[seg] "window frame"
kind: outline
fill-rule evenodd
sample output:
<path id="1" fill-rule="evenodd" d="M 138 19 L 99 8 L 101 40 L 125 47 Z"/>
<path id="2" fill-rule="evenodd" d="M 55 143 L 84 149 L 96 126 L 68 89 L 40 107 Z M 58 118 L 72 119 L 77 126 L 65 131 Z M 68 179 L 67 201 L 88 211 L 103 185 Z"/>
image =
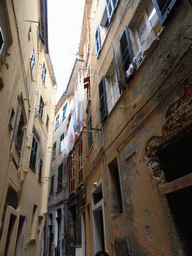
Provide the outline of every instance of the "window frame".
<path id="1" fill-rule="evenodd" d="M 52 175 L 51 178 L 50 191 L 50 195 L 52 195 L 54 191 L 54 175 Z"/>
<path id="2" fill-rule="evenodd" d="M 42 75 L 41 75 L 43 83 L 45 84 L 46 76 L 46 74 L 47 72 L 45 63 L 43 61 L 42 71 Z"/>
<path id="3" fill-rule="evenodd" d="M 39 114 L 42 119 L 43 117 L 44 102 L 42 96 L 40 98 L 39 110 Z"/>
<path id="4" fill-rule="evenodd" d="M 62 119 L 63 121 L 66 117 L 67 105 L 69 104 L 66 103 L 63 108 L 63 115 Z"/>
<path id="5" fill-rule="evenodd" d="M 35 58 L 34 45 L 33 47 L 30 60 L 31 66 L 31 71 L 32 73 L 35 65 Z"/>
<path id="6" fill-rule="evenodd" d="M 60 114 L 59 113 L 56 117 L 55 122 L 55 130 L 58 128 L 59 124 L 59 118 Z"/>
<path id="7" fill-rule="evenodd" d="M 95 36 L 95 38 L 96 52 L 97 57 L 98 59 L 101 51 L 101 38 L 99 25 L 96 29 Z"/>
<path id="8" fill-rule="evenodd" d="M 106 0 L 107 15 L 108 17 L 109 24 L 110 24 L 114 16 L 114 14 L 117 8 L 119 1 L 120 0 Z"/>
<path id="9" fill-rule="evenodd" d="M 170 3 L 166 6 L 165 12 L 163 13 L 160 6 L 158 2 L 160 0 L 151 0 L 155 8 L 159 19 L 162 26 L 164 25 L 167 20 L 168 17 L 172 9 L 177 1 L 178 0 L 170 0 Z M 165 6 L 168 3 L 165 3 L 164 8 Z"/>
<path id="10" fill-rule="evenodd" d="M 58 170 L 57 185 L 57 191 L 63 190 L 62 189 L 62 185 L 63 177 L 63 163 L 62 163 L 58 166 Z"/>
<path id="11" fill-rule="evenodd" d="M 55 141 L 53 145 L 52 155 L 52 159 L 53 161 L 56 157 L 56 146 L 57 142 Z"/>
<path id="12" fill-rule="evenodd" d="M 64 139 L 65 135 L 64 131 L 60 136 L 60 141 L 59 148 L 59 152 L 61 152 L 61 143 Z"/>
<path id="13" fill-rule="evenodd" d="M 117 75 L 115 67 L 114 67 L 110 73 L 111 74 L 106 74 L 105 78 L 106 92 L 107 103 L 108 113 L 110 113 L 114 107 L 119 98 L 120 98 L 121 94 L 119 92 L 118 78 Z M 111 104 L 109 104 L 109 103 L 111 99 Z M 116 92 L 117 94 L 117 100 L 116 97 Z"/>
<path id="14" fill-rule="evenodd" d="M 30 168 L 34 171 L 35 171 L 36 165 L 37 155 L 38 145 L 38 141 L 33 134 L 33 139 L 31 148 L 30 163 Z"/>

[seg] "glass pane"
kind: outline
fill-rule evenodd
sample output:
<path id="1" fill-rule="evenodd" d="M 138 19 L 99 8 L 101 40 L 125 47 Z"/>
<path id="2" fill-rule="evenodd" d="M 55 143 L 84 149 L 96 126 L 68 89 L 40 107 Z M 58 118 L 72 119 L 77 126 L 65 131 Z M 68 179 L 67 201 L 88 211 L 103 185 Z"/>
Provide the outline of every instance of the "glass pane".
<path id="1" fill-rule="evenodd" d="M 149 19 L 149 21 L 152 27 L 154 27 L 156 24 L 158 20 L 158 17 L 155 9 L 151 1 L 147 7 L 146 11 Z"/>
<path id="2" fill-rule="evenodd" d="M 144 17 L 142 17 L 137 27 L 137 32 L 138 30 L 139 37 L 141 44 L 144 42 L 147 37 L 149 33 L 149 31 L 145 22 Z"/>

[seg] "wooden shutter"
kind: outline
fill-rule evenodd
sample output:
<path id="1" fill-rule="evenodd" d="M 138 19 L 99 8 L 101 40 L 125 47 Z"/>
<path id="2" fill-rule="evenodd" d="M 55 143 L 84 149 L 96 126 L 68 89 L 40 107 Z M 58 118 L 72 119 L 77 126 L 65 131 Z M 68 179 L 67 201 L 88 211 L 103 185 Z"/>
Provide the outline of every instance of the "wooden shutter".
<path id="1" fill-rule="evenodd" d="M 95 37 L 96 47 L 96 49 L 97 59 L 99 55 L 101 50 L 101 43 L 100 36 L 100 32 L 99 25 L 96 30 Z"/>
<path id="2" fill-rule="evenodd" d="M 100 109 L 99 107 L 100 112 L 100 116 L 101 122 L 103 122 L 107 116 L 108 114 L 107 102 L 106 89 L 105 82 L 105 78 L 103 77 L 99 85 L 99 93 Z"/>
<path id="3" fill-rule="evenodd" d="M 114 40 L 112 40 L 113 50 L 114 58 L 115 66 L 117 75 L 119 90 L 120 95 L 121 93 L 122 88 L 121 85 L 121 79 L 120 74 L 119 67 L 117 59 L 117 57 L 116 53 Z"/>
<path id="4" fill-rule="evenodd" d="M 127 28 L 126 26 L 120 38 L 119 42 L 121 54 L 122 62 L 122 66 L 125 74 L 129 67 L 129 66 L 132 62 L 134 56 L 133 55 L 129 33 Z M 128 82 L 128 79 L 125 81 Z"/>
<path id="5" fill-rule="evenodd" d="M 164 24 L 170 12 L 177 0 L 152 0 L 154 6 L 156 10 L 158 17 L 160 21 L 161 25 L 165 25 Z"/>

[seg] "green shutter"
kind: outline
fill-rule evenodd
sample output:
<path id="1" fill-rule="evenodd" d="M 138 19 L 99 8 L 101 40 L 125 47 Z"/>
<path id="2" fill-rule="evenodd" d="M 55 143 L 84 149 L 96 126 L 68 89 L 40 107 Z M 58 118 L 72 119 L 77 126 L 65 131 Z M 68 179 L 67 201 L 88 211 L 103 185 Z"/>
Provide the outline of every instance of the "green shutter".
<path id="1" fill-rule="evenodd" d="M 99 85 L 99 95 L 100 109 L 99 107 L 100 113 L 100 117 L 102 123 L 106 118 L 108 114 L 107 101 L 106 90 L 105 79 L 103 76 Z"/>
<path id="2" fill-rule="evenodd" d="M 120 38 L 119 42 L 121 54 L 122 62 L 122 66 L 125 74 L 127 70 L 128 70 L 129 66 L 132 62 L 134 56 L 133 55 L 132 47 L 131 46 L 131 42 L 129 34 L 127 27 L 126 26 Z M 128 82 L 128 79 L 126 79 L 126 82 Z"/>
<path id="3" fill-rule="evenodd" d="M 97 57 L 98 59 L 101 49 L 101 43 L 100 36 L 100 32 L 99 25 L 96 30 L 95 36 L 96 50 Z"/>

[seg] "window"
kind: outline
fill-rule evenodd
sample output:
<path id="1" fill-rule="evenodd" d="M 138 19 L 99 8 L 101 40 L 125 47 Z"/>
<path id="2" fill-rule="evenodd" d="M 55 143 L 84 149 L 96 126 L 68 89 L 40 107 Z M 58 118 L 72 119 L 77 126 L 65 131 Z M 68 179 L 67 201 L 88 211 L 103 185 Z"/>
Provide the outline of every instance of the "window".
<path id="1" fill-rule="evenodd" d="M 52 159 L 54 159 L 56 156 L 56 141 L 53 145 Z"/>
<path id="2" fill-rule="evenodd" d="M 31 150 L 30 163 L 30 167 L 34 170 L 35 170 L 36 160 L 38 146 L 37 139 L 36 141 L 35 137 L 33 137 L 32 147 Z"/>
<path id="3" fill-rule="evenodd" d="M 74 161 L 75 153 L 74 151 L 71 155 L 70 164 L 70 192 L 73 192 L 74 190 L 75 177 L 74 172 L 74 163 L 75 159 Z"/>
<path id="4" fill-rule="evenodd" d="M 62 133 L 60 137 L 60 141 L 59 150 L 61 153 L 61 144 L 64 139 L 64 133 Z"/>
<path id="5" fill-rule="evenodd" d="M 105 77 L 106 85 L 107 102 L 108 112 L 110 112 L 115 104 L 118 100 L 120 96 L 119 89 L 118 80 L 117 82 L 117 77 L 114 65 L 114 63 L 112 63 Z"/>
<path id="6" fill-rule="evenodd" d="M 96 30 L 95 36 L 96 48 L 96 53 L 98 59 L 101 49 L 101 45 L 100 32 L 99 25 Z"/>
<path id="7" fill-rule="evenodd" d="M 31 64 L 31 70 L 33 73 L 33 69 L 35 64 L 35 59 L 34 46 L 32 51 L 30 60 Z"/>
<path id="8" fill-rule="evenodd" d="M 52 195 L 54 190 L 54 175 L 52 175 L 51 178 L 50 191 L 50 195 Z"/>
<path id="9" fill-rule="evenodd" d="M 0 28 L 0 53 L 1 55 L 4 45 L 4 40 L 3 33 L 1 27 Z"/>
<path id="10" fill-rule="evenodd" d="M 41 181 L 42 177 L 42 171 L 43 165 L 43 161 L 44 160 L 40 159 L 39 168 L 39 175 L 38 180 Z"/>
<path id="11" fill-rule="evenodd" d="M 105 240 L 105 232 L 104 213 L 104 201 L 103 194 L 102 183 L 100 182 L 97 186 L 92 193 L 92 211 L 93 221 L 92 219 L 93 225 L 93 233 L 94 251 L 94 255 L 99 251 L 104 251 L 106 250 L 105 245 L 106 241 Z"/>
<path id="12" fill-rule="evenodd" d="M 23 141 L 24 133 L 24 125 L 25 125 L 23 113 L 21 110 L 20 120 L 19 122 L 18 129 L 16 139 L 16 147 L 19 152 L 21 152 L 22 145 Z"/>
<path id="13" fill-rule="evenodd" d="M 63 121 L 66 117 L 66 113 L 67 107 L 67 103 L 66 103 L 63 108 Z"/>
<path id="14" fill-rule="evenodd" d="M 82 140 L 81 138 L 78 145 L 79 157 L 79 182 L 80 184 L 83 180 L 83 153 L 82 155 L 83 151 L 82 153 L 83 148 L 82 147 Z"/>
<path id="15" fill-rule="evenodd" d="M 59 113 L 56 117 L 55 126 L 55 128 L 56 130 L 59 125 Z"/>
<path id="16" fill-rule="evenodd" d="M 104 76 L 101 80 L 101 81 L 99 85 L 99 98 L 100 108 L 99 106 L 100 114 L 100 119 L 102 123 L 106 118 L 108 114 L 107 102 L 106 91 L 105 80 Z"/>
<path id="17" fill-rule="evenodd" d="M 41 96 L 40 98 L 40 103 L 39 108 L 39 112 L 41 119 L 43 116 L 43 114 L 44 102 Z"/>
<path id="18" fill-rule="evenodd" d="M 46 124 L 47 130 L 49 126 L 49 121 L 50 119 L 48 115 L 47 114 Z"/>
<path id="19" fill-rule="evenodd" d="M 89 151 L 91 148 L 93 143 L 92 134 L 92 128 L 91 130 L 92 126 L 92 115 L 90 115 L 88 121 L 88 126 L 87 124 L 88 128 L 88 145 Z"/>
<path id="20" fill-rule="evenodd" d="M 154 27 L 157 33 L 161 30 L 162 26 L 161 26 L 155 9 L 151 1 L 150 1 L 145 10 L 139 22 L 136 27 L 136 38 L 139 49 L 146 40 L 152 29 Z"/>
<path id="21" fill-rule="evenodd" d="M 161 25 L 165 25 L 164 24 L 170 12 L 177 0 L 152 0 L 153 3 L 156 10 L 158 16 L 161 23 Z"/>
<path id="22" fill-rule="evenodd" d="M 116 9 L 119 2 L 119 0 L 106 0 L 107 8 L 107 12 L 109 23 L 110 23 L 112 19 Z"/>
<path id="23" fill-rule="evenodd" d="M 43 61 L 42 74 L 42 79 L 45 84 L 46 76 L 46 71 L 47 73 L 45 63 Z"/>
<path id="24" fill-rule="evenodd" d="M 111 185 L 112 185 L 110 190 L 111 192 L 111 211 L 116 214 L 119 213 L 123 213 L 123 208 L 121 192 L 120 180 L 118 167 L 117 160 L 118 159 L 114 159 L 109 165 L 110 175 L 111 181 Z"/>
<path id="25" fill-rule="evenodd" d="M 58 179 L 57 190 L 61 190 L 62 188 L 62 181 L 63 167 L 63 163 L 59 165 L 58 170 Z"/>
<path id="26" fill-rule="evenodd" d="M 131 44 L 129 33 L 127 28 L 126 26 L 120 38 L 119 42 L 121 54 L 122 64 L 122 66 L 125 74 L 127 70 L 128 70 L 129 66 L 132 62 L 133 58 L 133 53 L 132 49 Z M 126 83 L 127 82 L 130 80 L 126 79 Z"/>

